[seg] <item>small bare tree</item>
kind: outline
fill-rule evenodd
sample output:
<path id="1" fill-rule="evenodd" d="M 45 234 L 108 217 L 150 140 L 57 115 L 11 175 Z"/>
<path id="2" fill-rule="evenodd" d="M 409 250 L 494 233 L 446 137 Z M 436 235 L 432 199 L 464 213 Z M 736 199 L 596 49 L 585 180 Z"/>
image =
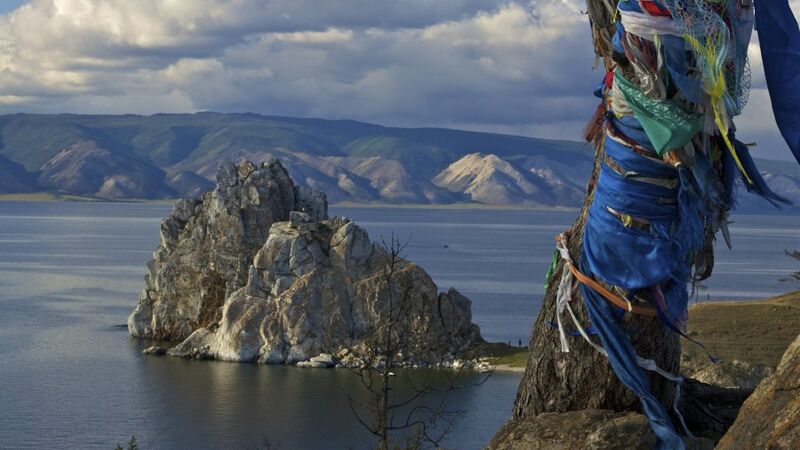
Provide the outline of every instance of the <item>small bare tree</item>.
<path id="1" fill-rule="evenodd" d="M 800 271 L 795 271 L 786 278 L 782 278 L 780 281 L 788 282 L 792 282 L 800 284 Z M 785 249 L 785 254 L 790 257 L 800 262 L 800 251 L 798 250 L 790 251 Z"/>
<path id="2" fill-rule="evenodd" d="M 378 438 L 377 449 L 403 448 L 407 449 L 440 448 L 440 444 L 451 431 L 456 420 L 463 415 L 462 411 L 447 409 L 447 392 L 474 387 L 483 383 L 492 375 L 487 371 L 476 378 L 476 372 L 469 370 L 441 369 L 448 359 L 457 358 L 466 366 L 474 366 L 477 358 L 458 351 L 451 353 L 452 343 L 449 338 L 452 334 L 444 316 L 426 318 L 421 312 L 425 310 L 424 300 L 411 295 L 408 282 L 402 287 L 402 279 L 408 276 L 411 265 L 402 256 L 407 244 L 402 242 L 392 234 L 390 243 L 381 242 L 386 255 L 386 263 L 381 275 L 382 290 L 377 291 L 385 297 L 377 299 L 374 319 L 359 338 L 360 344 L 353 352 L 354 358 L 350 368 L 359 378 L 368 395 L 366 400 L 358 401 L 349 395 L 351 410 L 359 422 L 368 432 Z M 439 367 L 422 372 L 403 369 L 418 365 Z"/>

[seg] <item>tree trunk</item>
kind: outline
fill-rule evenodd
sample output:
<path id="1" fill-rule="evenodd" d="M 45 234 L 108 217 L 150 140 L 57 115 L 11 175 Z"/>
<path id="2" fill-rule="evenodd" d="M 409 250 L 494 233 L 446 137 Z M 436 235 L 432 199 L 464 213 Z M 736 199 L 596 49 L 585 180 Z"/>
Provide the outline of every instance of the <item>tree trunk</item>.
<path id="1" fill-rule="evenodd" d="M 549 325 L 556 321 L 556 294 L 564 265 L 561 259 L 550 278 L 541 309 L 533 327 L 526 370 L 518 390 L 512 419 L 523 419 L 533 417 L 544 412 L 562 412 L 593 408 L 619 411 L 640 410 L 639 399 L 617 379 L 606 358 L 585 342 L 582 337 L 569 337 L 570 353 L 561 353 L 558 330 Z M 677 336 L 664 328 L 658 318 L 627 314 L 622 318 L 622 325 L 640 356 L 653 359 L 663 369 L 673 373 L 678 371 L 680 350 Z M 574 261 L 578 261 L 582 242 L 583 230 L 602 158 L 604 132 L 595 141 L 596 151 L 594 169 L 587 190 L 587 196 L 579 216 L 570 229 L 569 249 Z M 653 393 L 663 404 L 672 404 L 673 385 L 657 375 L 649 374 Z M 579 289 L 575 285 L 572 306 L 583 327 L 588 328 L 590 324 Z M 569 319 L 565 324 L 566 329 L 574 329 Z M 599 339 L 594 335 L 595 342 L 599 343 Z"/>
<path id="2" fill-rule="evenodd" d="M 561 353 L 558 331 L 550 325 L 556 321 L 556 300 L 558 287 L 564 265 L 561 259 L 550 278 L 541 309 L 533 327 L 526 370 L 518 390 L 512 419 L 530 418 L 544 412 L 564 412 L 593 408 L 619 411 L 640 411 L 639 399 L 618 380 L 605 357 L 593 348 L 580 337 L 569 337 L 570 353 Z M 658 318 L 626 313 L 621 322 L 639 356 L 652 359 L 664 370 L 675 373 L 679 365 L 680 348 L 677 336 L 663 327 Z M 591 24 L 595 54 L 603 59 L 606 71 L 615 66 L 610 36 L 615 32 L 616 0 L 587 0 L 587 9 Z M 584 226 L 593 195 L 603 155 L 605 132 L 600 128 L 603 109 L 598 109 L 597 122 L 593 122 L 589 130 L 593 129 L 595 154 L 594 167 L 587 189 L 587 195 L 580 213 L 570 230 L 569 250 L 574 261 L 579 261 Z M 672 404 L 673 384 L 648 371 L 653 395 L 664 404 Z M 591 326 L 578 286 L 574 286 L 572 307 L 584 328 Z M 573 330 L 571 321 L 567 319 L 565 327 Z M 599 344 L 599 337 L 593 336 L 594 341 Z"/>

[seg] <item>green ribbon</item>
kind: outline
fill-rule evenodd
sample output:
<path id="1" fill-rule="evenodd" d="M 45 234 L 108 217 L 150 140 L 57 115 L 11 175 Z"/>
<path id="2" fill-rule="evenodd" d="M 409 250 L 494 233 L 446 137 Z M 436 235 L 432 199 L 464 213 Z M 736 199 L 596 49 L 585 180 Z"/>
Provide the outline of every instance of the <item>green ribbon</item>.
<path id="1" fill-rule="evenodd" d="M 675 102 L 670 100 L 660 101 L 652 99 L 643 94 L 640 89 L 629 81 L 617 69 L 614 76 L 615 85 L 623 94 L 635 117 L 640 123 L 658 155 L 674 149 L 683 148 L 702 128 L 702 115 L 688 112 Z"/>

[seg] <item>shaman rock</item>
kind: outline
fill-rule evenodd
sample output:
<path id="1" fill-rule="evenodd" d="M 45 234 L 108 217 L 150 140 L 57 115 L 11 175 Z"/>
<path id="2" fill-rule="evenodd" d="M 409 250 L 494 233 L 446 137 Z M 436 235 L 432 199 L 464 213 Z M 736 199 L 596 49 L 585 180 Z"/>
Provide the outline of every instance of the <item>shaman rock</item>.
<path id="1" fill-rule="evenodd" d="M 418 266 L 405 260 L 399 260 L 391 283 L 386 283 L 384 275 L 392 257 L 382 246 L 372 243 L 366 232 L 348 219 L 337 217 L 330 220 L 314 221 L 307 214 L 293 213 L 290 221 L 272 224 L 267 240 L 252 260 L 246 285 L 229 296 L 223 305 L 220 320 L 211 326 L 199 329 L 168 353 L 174 356 L 209 358 L 230 361 L 255 361 L 272 364 L 291 364 L 309 360 L 319 354 L 338 354 L 363 344 L 363 338 L 381 319 L 390 299 L 403 299 L 408 310 L 406 326 L 419 336 L 403 364 L 422 365 L 440 362 L 478 342 L 480 338 L 478 327 L 471 322 L 471 302 L 453 289 L 441 294 L 428 274 Z"/>
<path id="2" fill-rule="evenodd" d="M 366 232 L 347 218 L 328 219 L 325 194 L 296 186 L 277 159 L 258 166 L 248 162 L 220 166 L 214 189 L 196 200 L 179 200 L 170 216 L 161 225 L 161 242 L 148 266 L 145 289 L 127 323 L 132 336 L 182 342 L 168 350 L 168 355 L 193 358 L 292 364 L 320 355 L 356 354 L 386 315 L 387 306 L 402 301 L 404 314 L 403 325 L 413 337 L 413 344 L 405 348 L 398 364 L 414 366 L 444 363 L 481 340 L 479 329 L 471 322 L 471 302 L 453 289 L 441 294 L 429 275 L 417 265 L 403 259 L 393 258 L 383 246 L 372 243 Z M 393 260 L 394 274 L 387 282 L 386 271 Z"/>
<path id="3" fill-rule="evenodd" d="M 295 185 L 286 171 L 277 160 L 271 160 L 258 166 L 246 161 L 236 165 L 229 163 L 221 165 L 216 176 L 216 187 L 199 199 L 178 201 L 171 215 L 161 223 L 160 243 L 148 265 L 148 271 L 145 277 L 146 286 L 141 292 L 138 304 L 128 320 L 128 328 L 132 336 L 169 340 L 182 340 L 198 329 L 215 323 L 220 319 L 221 308 L 226 298 L 247 283 L 249 261 L 267 239 L 269 227 L 276 222 L 288 220 L 292 211 L 300 211 L 317 220 L 327 219 L 327 201 L 323 193 Z"/>

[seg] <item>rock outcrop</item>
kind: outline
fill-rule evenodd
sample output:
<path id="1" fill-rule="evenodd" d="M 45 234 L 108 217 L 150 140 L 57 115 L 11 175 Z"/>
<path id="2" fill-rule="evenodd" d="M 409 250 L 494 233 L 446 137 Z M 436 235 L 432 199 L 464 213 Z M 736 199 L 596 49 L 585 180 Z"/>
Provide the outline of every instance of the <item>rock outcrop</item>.
<path id="1" fill-rule="evenodd" d="M 291 211 L 303 211 L 316 220 L 327 219 L 327 203 L 323 193 L 295 186 L 284 168 L 276 161 L 270 161 L 258 167 L 248 162 L 237 165 L 230 163 L 221 165 L 216 177 L 216 188 L 198 199 L 177 201 L 172 214 L 161 223 L 161 242 L 148 266 L 148 272 L 145 277 L 146 285 L 140 294 L 139 303 L 129 318 L 128 327 L 132 336 L 169 340 L 181 340 L 196 330 L 217 322 L 221 316 L 221 308 L 226 298 L 247 283 L 250 263 L 254 255 L 267 239 L 270 227 L 273 223 L 288 220 Z"/>
<path id="2" fill-rule="evenodd" d="M 358 347 L 386 308 L 389 298 L 404 300 L 410 328 L 423 338 L 417 348 L 410 348 L 404 363 L 414 365 L 443 360 L 480 340 L 479 330 L 471 321 L 470 301 L 453 289 L 440 294 L 431 278 L 418 266 L 402 259 L 397 261 L 391 283 L 385 282 L 385 271 L 392 259 L 384 247 L 371 242 L 366 232 L 347 218 L 327 219 L 327 207 L 324 194 L 296 186 L 277 160 L 272 160 L 258 168 L 249 163 L 222 166 L 217 176 L 217 187 L 198 201 L 179 201 L 172 215 L 162 223 L 162 242 L 148 267 L 147 284 L 129 321 L 131 335 L 183 341 L 168 351 L 171 356 L 269 363 L 296 363 L 330 353 L 346 361 L 348 350 Z"/>
<path id="3" fill-rule="evenodd" d="M 800 335 L 796 340 L 789 346 L 774 374 L 762 382 L 751 396 L 745 401 L 735 422 L 719 443 L 717 449 L 737 449 L 741 448 L 764 449 L 796 449 L 800 443 Z"/>
<path id="4" fill-rule="evenodd" d="M 696 372 L 686 374 L 696 380 L 706 384 L 727 388 L 748 390 L 751 391 L 755 390 L 759 383 L 774 372 L 774 368 L 765 365 L 757 364 L 752 364 L 742 361 L 734 360 L 732 361 L 720 361 L 713 364 L 709 364 Z"/>
<path id="5" fill-rule="evenodd" d="M 439 294 L 435 284 L 421 268 L 404 260 L 400 264 L 390 289 L 383 280 L 383 270 L 389 263 L 390 256 L 381 246 L 371 243 L 366 232 L 347 219 L 339 218 L 316 222 L 305 214 L 292 212 L 291 221 L 272 224 L 267 241 L 256 255 L 250 267 L 247 284 L 227 298 L 221 310 L 221 319 L 212 326 L 200 328 L 169 352 L 174 356 L 210 358 L 231 361 L 252 361 L 289 364 L 307 360 L 322 353 L 341 353 L 360 344 L 361 337 L 380 316 L 391 290 L 395 299 L 405 297 L 416 321 L 411 327 L 429 336 L 425 339 L 434 344 L 436 354 L 426 355 L 428 349 L 418 348 L 411 352 L 410 364 L 423 364 L 457 352 L 475 342 L 479 335 L 477 328 L 471 322 L 470 301 L 454 290 Z"/>
<path id="6" fill-rule="evenodd" d="M 651 450 L 655 443 L 655 438 L 651 430 L 646 417 L 638 413 L 630 412 L 617 412 L 606 410 L 589 409 L 562 413 L 544 413 L 529 419 L 509 421 L 497 434 L 487 448 L 494 450 L 570 450 L 577 449 L 618 450 Z M 686 439 L 687 449 L 698 450 L 710 450 L 714 448 L 713 440 L 699 438 Z"/>

